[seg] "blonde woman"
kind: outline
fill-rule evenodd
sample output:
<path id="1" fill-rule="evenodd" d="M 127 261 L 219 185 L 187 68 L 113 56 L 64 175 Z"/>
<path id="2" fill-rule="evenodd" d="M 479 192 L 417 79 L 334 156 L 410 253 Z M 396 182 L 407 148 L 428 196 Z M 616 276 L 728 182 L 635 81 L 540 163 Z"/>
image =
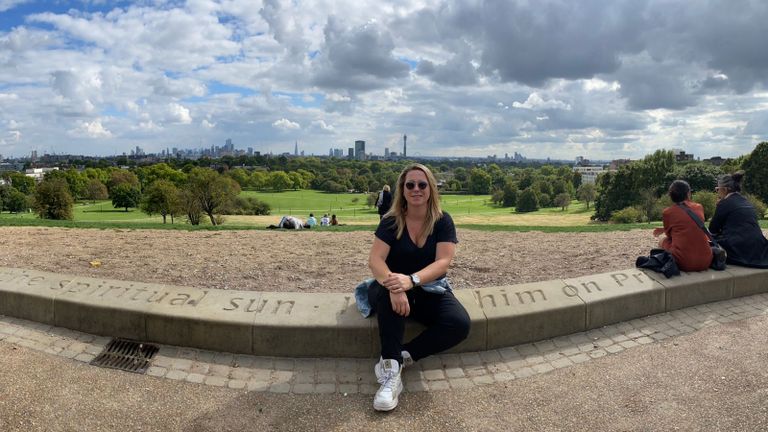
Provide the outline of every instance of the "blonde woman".
<path id="1" fill-rule="evenodd" d="M 446 278 L 446 273 L 455 253 L 457 240 L 455 227 L 449 214 L 441 210 L 439 197 L 434 176 L 425 165 L 414 164 L 405 168 L 398 178 L 392 206 L 380 222 L 369 257 L 369 266 L 376 281 L 369 286 L 368 299 L 377 316 L 381 346 L 381 357 L 374 369 L 381 386 L 374 397 L 374 409 L 381 411 L 389 411 L 396 408 L 402 387 L 401 373 L 403 366 L 454 346 L 466 338 L 469 332 L 470 322 L 467 312 L 453 294 Z M 405 321 L 408 316 L 427 326 L 423 332 L 407 343 L 403 343 Z"/>

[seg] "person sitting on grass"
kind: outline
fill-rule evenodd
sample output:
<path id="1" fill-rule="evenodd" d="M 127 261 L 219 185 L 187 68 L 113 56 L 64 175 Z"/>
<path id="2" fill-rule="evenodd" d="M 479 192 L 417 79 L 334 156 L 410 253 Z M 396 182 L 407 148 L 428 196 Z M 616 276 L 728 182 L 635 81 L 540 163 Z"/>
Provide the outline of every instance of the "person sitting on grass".
<path id="1" fill-rule="evenodd" d="M 334 213 L 331 218 L 330 223 L 332 226 L 336 226 L 340 224 L 339 223 L 336 215 Z"/>
<path id="2" fill-rule="evenodd" d="M 309 228 L 309 226 L 305 226 L 302 220 L 298 218 L 291 216 L 283 216 L 280 221 L 278 225 L 270 225 L 266 228 L 271 229 L 277 229 L 281 228 L 286 229 L 296 229 Z"/>
<path id="3" fill-rule="evenodd" d="M 320 221 L 320 226 L 329 226 L 330 222 L 330 219 L 329 219 L 327 214 L 324 214 Z"/>
<path id="4" fill-rule="evenodd" d="M 707 235 L 687 212 L 686 207 L 704 221 L 704 210 L 702 205 L 691 201 L 691 190 L 689 184 L 682 180 L 674 180 L 670 186 L 668 193 L 674 205 L 663 209 L 663 228 L 656 228 L 653 232 L 655 236 L 664 235 L 659 242 L 659 247 L 671 253 L 680 271 L 703 271 L 708 269 L 712 261 L 712 253 Z"/>
<path id="5" fill-rule="evenodd" d="M 317 220 L 314 216 L 311 212 L 307 221 L 306 225 L 311 228 L 317 225 Z"/>

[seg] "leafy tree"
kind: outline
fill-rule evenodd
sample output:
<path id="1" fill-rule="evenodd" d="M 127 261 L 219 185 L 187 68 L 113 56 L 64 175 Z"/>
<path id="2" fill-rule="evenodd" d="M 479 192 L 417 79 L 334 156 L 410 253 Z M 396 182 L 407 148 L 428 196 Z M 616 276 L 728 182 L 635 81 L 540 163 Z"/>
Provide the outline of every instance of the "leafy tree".
<path id="1" fill-rule="evenodd" d="M 138 189 L 140 186 L 140 182 L 137 176 L 133 172 L 123 169 L 113 170 L 110 174 L 110 179 L 107 185 L 108 189 L 111 194 L 114 188 L 120 185 L 124 184 Z"/>
<path id="2" fill-rule="evenodd" d="M 713 191 L 716 185 L 717 177 L 722 174 L 720 168 L 713 165 L 700 162 L 695 162 L 682 165 L 676 168 L 673 175 L 674 178 L 668 178 L 666 183 L 670 183 L 675 179 L 681 179 L 687 181 L 693 191 Z"/>
<path id="3" fill-rule="evenodd" d="M 767 209 L 766 205 L 760 198 L 753 194 L 748 193 L 744 193 L 745 198 L 747 198 L 755 209 L 756 215 L 758 219 L 765 219 L 765 214 Z"/>
<path id="4" fill-rule="evenodd" d="M 573 172 L 572 177 L 572 182 L 571 180 L 574 189 L 577 190 L 583 185 L 582 180 L 582 174 L 578 172 Z"/>
<path id="5" fill-rule="evenodd" d="M 262 171 L 255 171 L 250 175 L 249 184 L 250 186 L 258 190 L 265 189 L 269 181 L 269 176 L 266 172 Z"/>
<path id="6" fill-rule="evenodd" d="M 67 183 L 63 178 L 45 180 L 37 185 L 34 196 L 34 208 L 36 213 L 43 219 L 72 220 L 73 216 L 73 208 L 74 202 Z"/>
<path id="7" fill-rule="evenodd" d="M 546 193 L 538 193 L 537 196 L 539 203 L 539 207 L 541 208 L 545 208 L 552 207 L 553 205 L 553 201 L 550 195 Z"/>
<path id="8" fill-rule="evenodd" d="M 293 186 L 293 182 L 289 176 L 283 171 L 274 171 L 269 174 L 269 185 L 272 189 L 277 191 L 289 189 Z"/>
<path id="9" fill-rule="evenodd" d="M 239 196 L 235 199 L 233 208 L 227 210 L 227 214 L 259 215 L 269 215 L 271 212 L 271 208 L 269 204 L 254 197 L 247 197 Z"/>
<path id="10" fill-rule="evenodd" d="M 529 187 L 522 191 L 517 198 L 517 202 L 516 211 L 520 213 L 528 212 L 532 212 L 538 210 L 539 206 L 538 198 L 534 190 Z"/>
<path id="11" fill-rule="evenodd" d="M 212 170 L 205 168 L 195 168 L 189 174 L 186 187 L 198 201 L 202 212 L 209 216 L 212 225 L 218 225 L 214 214 L 220 214 L 222 209 L 228 208 L 240 192 L 240 187 L 235 181 L 228 177 L 223 176 Z"/>
<path id="12" fill-rule="evenodd" d="M 503 207 L 513 207 L 516 205 L 517 201 L 518 190 L 517 185 L 514 181 L 508 180 L 505 184 L 503 189 L 502 204 Z"/>
<path id="13" fill-rule="evenodd" d="M 187 218 L 188 223 L 196 226 L 200 224 L 203 212 L 200 202 L 192 191 L 185 187 L 179 190 L 177 201 L 178 205 L 177 213 L 184 214 Z"/>
<path id="14" fill-rule="evenodd" d="M 768 202 L 768 166 L 768 142 L 760 142 L 742 164 L 742 168 L 745 173 L 743 186 L 745 191 L 755 195 L 763 202 Z"/>
<path id="15" fill-rule="evenodd" d="M 27 196 L 13 187 L 9 187 L 7 195 L 3 198 L 3 202 L 0 206 L 0 209 L 4 208 L 8 211 L 14 213 L 18 213 L 26 211 L 28 207 L 28 203 Z"/>
<path id="16" fill-rule="evenodd" d="M 140 204 L 141 210 L 149 215 L 156 214 L 160 214 L 165 225 L 167 216 L 171 215 L 173 224 L 173 217 L 175 210 L 179 207 L 178 198 L 179 192 L 177 187 L 171 182 L 167 180 L 155 180 L 145 191 Z"/>
<path id="17" fill-rule="evenodd" d="M 586 183 L 581 185 L 578 189 L 577 194 L 577 198 L 581 201 L 585 202 L 588 210 L 591 202 L 595 200 L 597 194 L 595 185 L 591 183 Z"/>
<path id="18" fill-rule="evenodd" d="M 9 172 L 5 178 L 10 181 L 10 185 L 20 192 L 26 195 L 30 195 L 34 192 L 36 184 L 33 178 L 22 173 L 16 172 Z"/>
<path id="19" fill-rule="evenodd" d="M 490 192 L 492 179 L 490 174 L 488 174 L 485 170 L 478 168 L 473 168 L 471 171 L 469 181 L 469 189 L 470 193 L 475 194 L 487 194 Z"/>
<path id="20" fill-rule="evenodd" d="M 241 168 L 236 168 L 230 170 L 226 172 L 226 175 L 231 178 L 238 183 L 241 188 L 248 186 L 250 182 L 250 177 L 247 171 Z"/>
<path id="21" fill-rule="evenodd" d="M 165 163 L 159 163 L 144 167 L 136 168 L 136 175 L 140 182 L 142 189 L 147 187 L 158 180 L 164 180 L 172 182 L 177 187 L 183 183 L 186 177 L 184 173 L 172 167 Z"/>
<path id="22" fill-rule="evenodd" d="M 352 181 L 353 187 L 356 191 L 361 192 L 367 192 L 369 189 L 368 180 L 366 177 L 362 176 L 356 176 Z"/>
<path id="23" fill-rule="evenodd" d="M 120 183 L 111 190 L 112 203 L 115 208 L 125 208 L 125 211 L 128 212 L 129 207 L 138 207 L 141 200 L 141 193 L 138 187 L 125 183 Z"/>
<path id="24" fill-rule="evenodd" d="M 299 189 L 303 189 L 307 188 L 308 184 L 309 184 L 302 175 L 297 172 L 289 172 L 288 175 L 290 179 L 292 184 L 292 188 L 297 190 Z"/>
<path id="25" fill-rule="evenodd" d="M 84 198 L 92 201 L 101 200 L 106 200 L 108 197 L 108 192 L 106 187 L 101 181 L 96 178 L 90 178 L 87 183 L 85 190 Z"/>
<path id="26" fill-rule="evenodd" d="M 554 200 L 554 204 L 558 207 L 561 207 L 563 212 L 567 209 L 570 204 L 571 200 L 571 198 L 570 194 L 564 192 L 557 195 Z"/>
<path id="27" fill-rule="evenodd" d="M 86 168 L 82 173 L 86 178 L 99 180 L 103 184 L 108 183 L 110 178 L 110 174 L 107 170 L 103 169 L 93 168 Z"/>

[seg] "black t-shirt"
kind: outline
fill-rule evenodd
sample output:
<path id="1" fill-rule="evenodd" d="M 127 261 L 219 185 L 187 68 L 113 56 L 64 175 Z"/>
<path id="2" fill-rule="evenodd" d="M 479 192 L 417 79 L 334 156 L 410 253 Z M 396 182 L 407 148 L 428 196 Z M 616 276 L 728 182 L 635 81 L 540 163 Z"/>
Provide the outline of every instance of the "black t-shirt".
<path id="1" fill-rule="evenodd" d="M 435 261 L 437 243 L 442 242 L 458 243 L 455 227 L 452 219 L 447 212 L 443 212 L 443 216 L 436 221 L 432 234 L 428 236 L 423 248 L 418 248 L 411 239 L 406 228 L 400 240 L 396 239 L 396 227 L 393 217 L 387 217 L 381 221 L 374 235 L 390 246 L 390 251 L 385 261 L 392 272 L 409 275 L 419 271 L 431 264 Z"/>

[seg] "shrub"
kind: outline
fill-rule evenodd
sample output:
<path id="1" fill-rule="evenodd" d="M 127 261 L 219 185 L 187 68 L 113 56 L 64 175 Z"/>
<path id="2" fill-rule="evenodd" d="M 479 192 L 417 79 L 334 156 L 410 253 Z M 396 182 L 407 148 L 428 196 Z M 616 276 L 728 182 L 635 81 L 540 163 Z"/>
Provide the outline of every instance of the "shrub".
<path id="1" fill-rule="evenodd" d="M 765 219 L 765 215 L 767 208 L 765 203 L 756 196 L 748 193 L 742 193 L 748 199 L 755 209 L 756 213 L 758 219 Z"/>
<path id="2" fill-rule="evenodd" d="M 245 197 L 239 196 L 235 199 L 233 207 L 226 211 L 227 214 L 249 215 L 269 215 L 271 212 L 271 208 L 269 204 L 254 197 Z"/>
<path id="3" fill-rule="evenodd" d="M 696 202 L 702 205 L 704 209 L 705 220 L 709 220 L 714 214 L 717 202 L 717 194 L 713 192 L 707 191 L 700 191 L 694 193 L 692 197 L 692 201 Z"/>
<path id="4" fill-rule="evenodd" d="M 611 222 L 616 223 L 623 224 L 632 223 L 636 223 L 641 221 L 643 216 L 641 211 L 634 207 L 628 207 L 614 212 L 611 217 Z"/>
<path id="5" fill-rule="evenodd" d="M 546 193 L 541 193 L 538 197 L 539 205 L 541 208 L 545 208 L 552 207 L 553 205 L 552 199 L 550 195 Z"/>

